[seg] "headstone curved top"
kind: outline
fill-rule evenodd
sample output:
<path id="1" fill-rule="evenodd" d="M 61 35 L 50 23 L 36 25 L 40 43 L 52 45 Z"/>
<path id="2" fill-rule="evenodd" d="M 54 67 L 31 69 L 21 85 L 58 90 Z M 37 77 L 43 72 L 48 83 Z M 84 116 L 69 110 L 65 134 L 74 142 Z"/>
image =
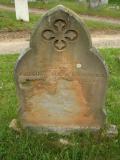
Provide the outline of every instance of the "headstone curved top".
<path id="1" fill-rule="evenodd" d="M 107 71 L 105 66 L 96 49 L 92 45 L 89 33 L 84 25 L 81 21 L 78 15 L 66 8 L 60 5 L 52 9 L 46 13 L 40 21 L 32 34 L 30 43 L 30 47 L 19 59 L 17 63 L 15 71 L 15 75 L 18 93 L 20 101 L 20 121 L 23 127 L 28 127 L 40 130 L 42 129 L 56 131 L 62 131 L 80 129 L 99 129 L 104 126 L 105 120 L 104 105 L 104 101 L 107 79 Z"/>

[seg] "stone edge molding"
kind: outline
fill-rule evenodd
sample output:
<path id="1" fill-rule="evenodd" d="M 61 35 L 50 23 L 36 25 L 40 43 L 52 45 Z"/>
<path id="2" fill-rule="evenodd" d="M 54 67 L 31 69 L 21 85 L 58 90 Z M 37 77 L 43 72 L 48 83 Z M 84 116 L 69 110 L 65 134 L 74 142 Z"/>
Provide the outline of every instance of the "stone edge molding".
<path id="1" fill-rule="evenodd" d="M 60 10 L 67 13 L 71 16 L 77 21 L 79 21 L 79 22 L 81 26 L 84 30 L 86 33 L 86 34 L 88 41 L 88 49 L 92 54 L 96 55 L 101 62 L 104 66 L 106 71 L 106 75 L 108 78 L 108 71 L 107 67 L 98 53 L 98 51 L 92 45 L 92 41 L 89 33 L 86 27 L 82 21 L 81 22 L 80 16 L 79 16 L 71 10 L 61 5 L 59 5 L 54 8 L 50 10 L 44 15 L 43 15 L 42 19 L 45 17 L 52 15 L 55 11 Z M 78 126 L 79 127 L 75 128 L 74 127 L 70 129 L 53 126 L 49 127 L 42 127 L 37 129 L 31 126 L 30 129 L 36 130 L 41 133 L 46 132 L 51 132 L 64 133 L 68 133 L 70 132 L 87 130 L 94 131 L 98 131 L 101 129 L 99 128 L 94 128 L 96 127 L 90 128 L 82 128 Z M 30 44 L 30 48 L 26 49 L 23 54 L 20 55 L 18 59 L 17 63 L 15 67 L 15 77 L 16 85 L 18 88 L 18 83 L 16 75 L 17 67 L 24 57 L 24 55 L 29 54 L 29 52 L 33 47 L 34 49 L 34 37 L 36 34 L 36 32 L 40 25 L 42 20 L 37 24 L 37 25 L 33 31 L 32 35 L 31 36 Z M 49 41 L 56 38 L 54 35 L 54 29 L 53 31 L 49 30 L 44 30 L 42 34 L 43 38 L 44 38 Z M 77 33 L 76 32 L 72 30 L 69 30 L 64 33 L 67 34 L 67 40 L 73 40 L 77 37 Z M 63 44 L 60 44 L 60 47 L 54 40 L 54 45 L 58 51 L 64 49 L 66 45 L 66 42 L 63 42 Z M 106 116 L 105 107 L 105 106 L 103 106 L 103 112 Z M 107 122 L 105 122 L 105 123 L 102 129 L 106 128 L 107 124 Z M 72 39 L 69 37 L 69 33 L 72 34 L 73 34 Z M 20 125 L 24 128 L 26 128 L 26 126 L 24 126 Z M 58 42 L 59 44 L 59 42 L 58 38 L 56 42 Z M 65 27 L 64 21 L 63 24 Z M 18 121 L 19 123 L 19 119 L 18 117 Z M 56 24 L 53 25 L 56 26 Z M 47 35 L 48 32 L 48 37 Z M 19 91 L 18 94 L 19 96 Z M 18 89 L 17 90 L 18 92 Z"/>

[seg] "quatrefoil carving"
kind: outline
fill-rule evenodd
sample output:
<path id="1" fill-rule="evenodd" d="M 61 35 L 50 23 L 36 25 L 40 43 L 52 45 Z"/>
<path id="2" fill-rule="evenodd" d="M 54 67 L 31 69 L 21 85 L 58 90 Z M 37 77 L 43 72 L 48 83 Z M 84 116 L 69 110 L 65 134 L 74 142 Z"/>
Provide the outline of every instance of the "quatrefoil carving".
<path id="1" fill-rule="evenodd" d="M 75 30 L 71 30 L 67 29 L 67 25 L 65 21 L 61 19 L 59 19 L 55 21 L 53 25 L 53 30 L 49 29 L 43 31 L 42 34 L 42 35 L 45 40 L 52 41 L 55 48 L 60 51 L 64 49 L 67 45 L 67 41 L 74 41 L 77 37 L 77 32 Z"/>

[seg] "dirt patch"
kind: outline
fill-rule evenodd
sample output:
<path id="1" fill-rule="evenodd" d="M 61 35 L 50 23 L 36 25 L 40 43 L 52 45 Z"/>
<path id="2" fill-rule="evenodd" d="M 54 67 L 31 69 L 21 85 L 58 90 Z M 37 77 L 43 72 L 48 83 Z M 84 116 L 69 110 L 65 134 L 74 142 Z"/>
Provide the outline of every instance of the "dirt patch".
<path id="1" fill-rule="evenodd" d="M 11 41 L 9 40 L 17 39 L 24 38 L 29 40 L 30 38 L 30 31 L 17 31 L 15 32 L 0 32 L 0 41 L 6 40 Z"/>
<path id="2" fill-rule="evenodd" d="M 105 35 L 111 35 L 120 34 L 120 31 L 113 30 L 109 29 L 105 30 L 92 30 L 91 29 L 90 34 L 94 36 Z"/>

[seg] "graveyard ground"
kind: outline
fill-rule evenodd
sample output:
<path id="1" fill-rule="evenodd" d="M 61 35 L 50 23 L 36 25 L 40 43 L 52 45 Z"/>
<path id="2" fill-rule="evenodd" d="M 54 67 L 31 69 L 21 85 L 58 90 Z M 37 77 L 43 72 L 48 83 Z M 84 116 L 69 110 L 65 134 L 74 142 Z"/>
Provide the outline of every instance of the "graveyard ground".
<path id="1" fill-rule="evenodd" d="M 15 64 L 18 57 L 18 54 L 13 55 L 6 55 L 0 56 L 0 76 L 2 79 L 0 77 L 0 160 L 39 160 L 81 160 L 120 160 L 120 132 L 119 133 L 118 137 L 110 139 L 105 136 L 104 134 L 100 136 L 96 137 L 88 133 L 82 134 L 75 133 L 70 135 L 66 135 L 48 134 L 37 135 L 33 133 L 28 132 L 27 130 L 20 133 L 15 132 L 9 128 L 9 124 L 13 118 L 17 118 L 18 104 L 18 100 L 17 100 L 15 87 L 13 75 L 14 69 Z M 109 80 L 106 100 L 107 120 L 109 123 L 116 124 L 119 131 L 120 131 L 120 49 L 101 49 L 100 51 L 108 66 L 109 70 Z M 69 141 L 69 143 L 62 144 L 60 141 L 64 142 L 61 138 Z"/>
<path id="2" fill-rule="evenodd" d="M 106 6 L 100 7 L 96 9 L 89 9 L 88 7 L 83 4 L 76 2 L 78 1 L 70 0 L 60 0 L 62 1 L 56 0 L 50 0 L 52 1 L 48 1 L 48 3 L 44 4 L 44 3 L 40 1 L 38 2 L 29 2 L 29 7 L 31 8 L 44 9 L 46 9 L 44 10 L 49 9 L 56 6 L 56 5 L 61 4 L 73 10 L 77 13 L 88 15 L 97 16 L 108 17 L 113 18 L 120 19 L 120 8 L 118 9 L 115 8 L 116 4 L 115 2 Z M 11 0 L 0 0 L 0 4 L 4 5 L 11 6 L 13 7 L 14 5 L 15 4 L 11 3 Z M 116 5 L 120 6 L 120 3 L 119 3 Z"/>
<path id="3" fill-rule="evenodd" d="M 15 13 L 10 11 L 0 10 L 0 32 L 5 31 L 3 32 L 7 31 L 11 32 L 12 31 L 30 31 L 34 26 L 38 20 L 39 19 L 40 19 L 42 15 L 40 15 L 30 14 L 30 22 L 16 21 L 15 14 Z M 101 21 L 85 20 L 84 21 L 86 25 L 89 29 L 91 31 L 104 31 L 108 33 L 116 33 L 120 32 L 120 23 L 117 24 L 113 23 L 114 24 L 110 23 Z"/>

